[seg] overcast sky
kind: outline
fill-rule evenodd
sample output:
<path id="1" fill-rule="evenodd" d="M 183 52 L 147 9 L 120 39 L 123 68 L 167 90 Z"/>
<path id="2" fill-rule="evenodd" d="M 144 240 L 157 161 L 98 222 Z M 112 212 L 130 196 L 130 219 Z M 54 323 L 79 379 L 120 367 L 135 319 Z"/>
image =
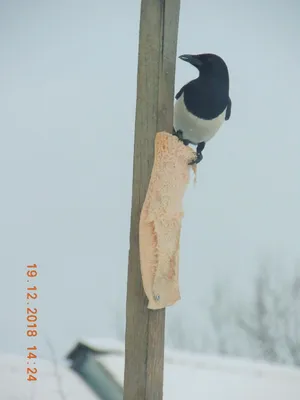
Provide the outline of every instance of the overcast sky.
<path id="1" fill-rule="evenodd" d="M 61 357 L 79 336 L 115 335 L 116 312 L 124 314 L 125 300 L 129 236 L 139 14 L 139 0 L 109 2 L 101 0 L 42 0 L 10 1 L 0 0 L 0 171 L 1 191 L 0 258 L 2 274 L 1 285 L 2 312 L 0 336 L 0 350 L 22 354 L 31 341 L 25 336 L 25 265 L 38 263 L 39 348 L 42 354 L 48 352 L 42 335 L 48 335 Z M 220 54 L 228 64 L 231 80 L 232 117 L 205 149 L 203 163 L 199 165 L 197 187 L 189 186 L 185 199 L 185 215 L 182 232 L 180 279 L 182 301 L 170 310 L 171 314 L 188 316 L 202 327 L 201 306 L 208 302 L 212 285 L 216 280 L 225 279 L 234 285 L 238 298 L 249 290 L 249 281 L 261 258 L 266 256 L 280 261 L 283 273 L 287 275 L 300 255 L 299 239 L 300 235 L 300 155 L 299 113 L 300 67 L 300 3 L 292 0 L 268 1 L 212 0 L 208 2 L 182 0 L 178 48 L 178 54 L 209 52 Z M 188 64 L 177 60 L 176 91 L 197 72 Z"/>

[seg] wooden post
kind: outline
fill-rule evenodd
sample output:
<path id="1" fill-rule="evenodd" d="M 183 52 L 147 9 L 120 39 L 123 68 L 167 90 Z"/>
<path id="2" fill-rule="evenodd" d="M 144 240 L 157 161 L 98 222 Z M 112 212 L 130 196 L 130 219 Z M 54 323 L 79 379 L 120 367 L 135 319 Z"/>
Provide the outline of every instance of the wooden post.
<path id="1" fill-rule="evenodd" d="M 154 141 L 156 132 L 165 130 L 171 133 L 173 126 L 174 84 L 176 55 L 180 0 L 141 0 L 141 7 L 138 70 L 133 172 L 132 200 L 127 292 L 126 317 L 126 337 L 124 391 L 124 400 L 161 400 L 163 396 L 164 340 L 165 320 L 165 310 L 152 311 L 147 309 L 147 301 L 142 285 L 139 254 L 139 218 L 148 187 L 154 159 Z"/>

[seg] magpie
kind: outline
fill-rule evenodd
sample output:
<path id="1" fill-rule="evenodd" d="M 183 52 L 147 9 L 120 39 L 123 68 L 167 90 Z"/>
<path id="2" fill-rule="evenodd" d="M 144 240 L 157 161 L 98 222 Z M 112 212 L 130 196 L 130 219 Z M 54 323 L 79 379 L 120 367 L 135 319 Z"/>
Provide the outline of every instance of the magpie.
<path id="1" fill-rule="evenodd" d="M 223 59 L 216 54 L 208 53 L 195 55 L 187 54 L 179 56 L 180 59 L 189 63 L 198 69 L 199 75 L 197 78 L 185 84 L 175 96 L 176 100 L 174 110 L 173 133 L 186 145 L 192 144 L 197 145 L 197 154 L 195 159 L 190 164 L 199 163 L 203 158 L 202 152 L 207 141 L 211 139 L 217 132 L 225 120 L 229 120 L 231 113 L 231 100 L 229 96 L 229 74 L 227 66 Z"/>

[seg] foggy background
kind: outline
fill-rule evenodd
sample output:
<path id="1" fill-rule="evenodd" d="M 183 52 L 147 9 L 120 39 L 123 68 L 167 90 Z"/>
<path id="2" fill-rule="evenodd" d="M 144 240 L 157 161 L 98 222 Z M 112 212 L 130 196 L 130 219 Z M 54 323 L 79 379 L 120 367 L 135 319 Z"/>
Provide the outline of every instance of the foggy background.
<path id="1" fill-rule="evenodd" d="M 0 153 L 1 211 L 0 232 L 1 294 L 0 351 L 23 354 L 29 345 L 37 345 L 41 355 L 47 357 L 46 335 L 51 340 L 60 358 L 64 355 L 79 337 L 118 336 L 124 320 L 130 218 L 139 16 L 140 0 L 107 2 L 94 0 L 8 1 L 0 0 Z M 300 234 L 300 156 L 299 114 L 300 64 L 299 27 L 300 5 L 297 1 L 231 1 L 213 0 L 209 2 L 182 0 L 177 54 L 211 52 L 221 55 L 228 64 L 231 81 L 232 117 L 205 149 L 203 162 L 198 167 L 198 185 L 189 184 L 184 203 L 185 214 L 181 238 L 180 285 L 182 300 L 167 311 L 167 331 L 174 329 L 174 321 L 180 321 L 196 342 L 210 327 L 210 307 L 214 285 L 219 282 L 230 287 L 230 294 L 236 304 L 251 296 L 253 278 L 264 261 L 274 274 L 288 278 L 300 256 L 299 238 Z M 38 264 L 38 339 L 31 341 L 26 335 L 26 264 Z M 189 65 L 177 59 L 175 91 L 196 75 L 196 71 Z"/>

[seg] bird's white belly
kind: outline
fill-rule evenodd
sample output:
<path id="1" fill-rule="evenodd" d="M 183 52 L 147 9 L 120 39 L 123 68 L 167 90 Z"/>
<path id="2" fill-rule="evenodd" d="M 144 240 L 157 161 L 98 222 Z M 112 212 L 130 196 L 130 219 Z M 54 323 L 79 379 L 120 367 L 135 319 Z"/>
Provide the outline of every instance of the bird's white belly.
<path id="1" fill-rule="evenodd" d="M 182 131 L 184 139 L 188 139 L 192 144 L 197 144 L 201 142 L 206 142 L 212 138 L 217 132 L 224 121 L 226 113 L 226 109 L 217 117 L 211 120 L 204 120 L 199 118 L 188 112 L 183 99 L 183 93 L 175 103 L 174 112 L 174 129 Z"/>

